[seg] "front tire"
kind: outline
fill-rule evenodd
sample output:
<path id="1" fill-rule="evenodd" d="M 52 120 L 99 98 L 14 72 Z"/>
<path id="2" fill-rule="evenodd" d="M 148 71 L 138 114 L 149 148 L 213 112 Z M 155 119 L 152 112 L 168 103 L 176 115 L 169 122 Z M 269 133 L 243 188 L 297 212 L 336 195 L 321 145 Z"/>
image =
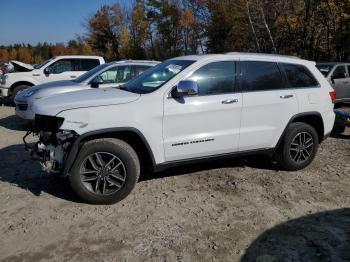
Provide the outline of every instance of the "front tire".
<path id="1" fill-rule="evenodd" d="M 297 122 L 291 124 L 288 126 L 282 141 L 280 145 L 275 154 L 275 159 L 282 168 L 286 170 L 293 171 L 300 170 L 308 166 L 313 160 L 317 152 L 319 141 L 317 133 L 315 129 L 310 125 L 305 123 Z"/>
<path id="2" fill-rule="evenodd" d="M 71 186 L 75 193 L 84 201 L 91 204 L 112 204 L 120 201 L 126 197 L 133 189 L 136 185 L 140 174 L 140 164 L 136 153 L 130 145 L 121 140 L 112 138 L 104 138 L 90 141 L 84 144 L 72 168 L 71 173 L 69 178 Z"/>
<path id="3" fill-rule="evenodd" d="M 10 98 L 10 102 L 14 104 L 14 100 L 16 95 L 17 95 L 17 93 L 26 89 L 32 86 L 25 85 L 21 85 L 16 87 L 15 87 L 10 97 L 8 98 Z"/>

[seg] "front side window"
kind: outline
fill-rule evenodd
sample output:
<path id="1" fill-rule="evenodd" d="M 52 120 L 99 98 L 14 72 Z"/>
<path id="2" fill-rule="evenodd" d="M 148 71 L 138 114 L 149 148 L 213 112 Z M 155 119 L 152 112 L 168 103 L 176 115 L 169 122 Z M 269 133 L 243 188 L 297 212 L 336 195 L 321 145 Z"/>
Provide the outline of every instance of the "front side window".
<path id="1" fill-rule="evenodd" d="M 243 61 L 245 62 L 240 62 L 241 68 L 241 85 L 242 91 L 257 91 L 272 90 L 281 89 L 285 88 L 285 82 L 279 69 L 276 63 L 274 62 L 247 61 Z"/>
<path id="2" fill-rule="evenodd" d="M 83 74 L 77 78 L 71 81 L 73 81 L 79 83 L 86 81 L 96 74 L 100 71 L 109 66 L 109 64 L 102 64 Z"/>
<path id="3" fill-rule="evenodd" d="M 53 74 L 59 74 L 68 71 L 74 71 L 73 68 L 73 64 L 71 59 L 62 59 L 57 61 L 48 67 L 48 70 Z"/>
<path id="4" fill-rule="evenodd" d="M 304 66 L 303 65 L 289 64 L 285 64 L 287 63 L 283 64 L 282 65 L 284 69 L 288 80 L 290 84 L 293 88 L 312 87 L 318 86 L 319 85 L 317 81 L 310 71 Z"/>
<path id="5" fill-rule="evenodd" d="M 145 94 L 153 92 L 158 89 L 189 66 L 195 62 L 191 60 L 168 60 L 160 64 L 145 72 L 139 76 L 123 85 L 121 89 L 136 93 Z"/>
<path id="6" fill-rule="evenodd" d="M 335 79 L 342 79 L 347 77 L 346 70 L 345 66 L 341 65 L 339 66 L 337 66 L 332 75 L 332 78 Z"/>
<path id="7" fill-rule="evenodd" d="M 126 82 L 130 80 L 131 74 L 130 66 L 117 66 L 107 70 L 98 76 L 103 80 L 104 85 L 105 84 L 110 83 L 122 83 Z"/>
<path id="8" fill-rule="evenodd" d="M 234 92 L 235 86 L 235 62 L 231 61 L 222 61 L 220 62 L 215 62 L 205 65 L 193 73 L 187 80 L 191 80 L 197 83 L 198 87 L 198 95 L 210 95 L 230 93 Z"/>

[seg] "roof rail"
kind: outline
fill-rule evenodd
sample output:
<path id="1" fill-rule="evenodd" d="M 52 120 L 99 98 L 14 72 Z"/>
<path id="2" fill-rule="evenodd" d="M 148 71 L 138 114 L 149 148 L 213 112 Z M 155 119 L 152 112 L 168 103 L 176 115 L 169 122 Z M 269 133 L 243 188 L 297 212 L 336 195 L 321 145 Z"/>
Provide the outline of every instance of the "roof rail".
<path id="1" fill-rule="evenodd" d="M 300 59 L 299 57 L 295 56 L 285 55 L 270 53 L 262 53 L 246 52 L 229 52 L 224 54 L 231 55 L 249 55 L 266 56 L 273 56 L 284 57 L 289 58 Z"/>

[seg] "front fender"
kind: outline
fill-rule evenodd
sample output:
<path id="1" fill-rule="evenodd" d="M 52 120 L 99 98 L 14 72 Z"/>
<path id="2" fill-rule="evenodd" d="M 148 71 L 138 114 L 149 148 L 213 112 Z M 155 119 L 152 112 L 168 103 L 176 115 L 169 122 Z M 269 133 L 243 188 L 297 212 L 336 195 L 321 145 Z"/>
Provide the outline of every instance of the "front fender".
<path id="1" fill-rule="evenodd" d="M 95 137 L 97 136 L 102 137 L 105 135 L 110 135 L 108 136 L 115 134 L 115 136 L 117 136 L 119 132 L 130 132 L 134 133 L 139 136 L 139 137 L 143 142 L 147 150 L 152 162 L 153 167 L 157 166 L 156 165 L 154 155 L 146 139 L 142 133 L 137 129 L 132 127 L 120 127 L 118 128 L 110 128 L 93 131 L 86 133 L 82 135 L 78 136 L 70 148 L 69 152 L 66 159 L 62 176 L 68 176 L 71 169 L 75 161 L 83 143 L 90 140 L 89 138 Z"/>

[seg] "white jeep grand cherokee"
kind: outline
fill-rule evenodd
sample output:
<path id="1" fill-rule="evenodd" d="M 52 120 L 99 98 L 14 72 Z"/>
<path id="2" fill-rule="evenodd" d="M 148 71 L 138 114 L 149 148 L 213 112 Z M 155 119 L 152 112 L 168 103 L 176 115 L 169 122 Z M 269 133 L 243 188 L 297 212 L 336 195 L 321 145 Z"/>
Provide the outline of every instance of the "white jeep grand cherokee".
<path id="1" fill-rule="evenodd" d="M 165 61 L 124 85 L 119 89 L 93 89 L 57 95 L 38 100 L 32 105 L 36 116 L 31 132 L 39 135 L 39 141 L 32 150 L 33 154 L 40 159 L 46 171 L 69 177 L 72 188 L 84 201 L 97 204 L 114 203 L 126 197 L 137 183 L 140 173 L 140 167 L 151 166 L 156 171 L 170 166 L 218 157 L 263 153 L 269 155 L 285 170 L 299 170 L 310 164 L 315 157 L 319 143 L 324 140 L 331 131 L 334 123 L 333 102 L 335 93 L 329 84 L 312 62 L 292 57 L 258 54 L 230 53 L 221 55 L 209 55 L 178 57 Z"/>

